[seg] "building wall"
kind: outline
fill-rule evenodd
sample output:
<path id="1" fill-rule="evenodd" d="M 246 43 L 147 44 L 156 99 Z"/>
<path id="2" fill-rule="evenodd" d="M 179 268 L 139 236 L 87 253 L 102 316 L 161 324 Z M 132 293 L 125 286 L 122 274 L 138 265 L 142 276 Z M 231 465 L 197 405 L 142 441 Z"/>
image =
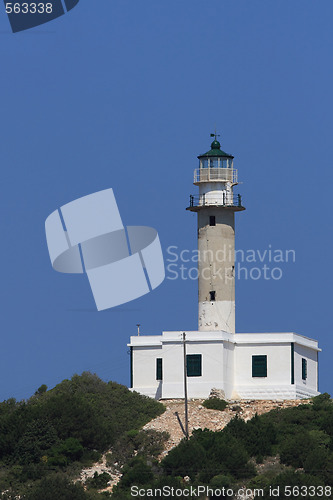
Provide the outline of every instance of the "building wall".
<path id="1" fill-rule="evenodd" d="M 216 387 L 220 389 L 224 389 L 223 380 L 223 342 L 219 341 L 206 343 L 192 341 L 186 343 L 186 354 L 202 354 L 202 376 L 187 377 L 188 398 L 204 398 L 208 397 L 212 387 Z M 184 364 L 183 343 L 168 343 L 163 344 L 163 378 L 162 397 L 166 399 L 171 398 L 184 398 Z"/>
<path id="2" fill-rule="evenodd" d="M 163 345 L 163 375 L 162 394 L 162 398 L 166 399 L 171 398 L 184 398 L 183 381 L 183 365 L 184 367 L 182 345 L 177 341 L 172 343 L 171 342 Z"/>
<path id="3" fill-rule="evenodd" d="M 307 347 L 297 344 L 295 344 L 294 364 L 295 376 L 295 383 L 297 386 L 298 390 L 303 391 L 311 390 L 318 391 L 318 374 L 317 353 Z M 307 376 L 306 380 L 302 380 L 302 358 L 307 359 Z"/>
<path id="4" fill-rule="evenodd" d="M 316 341 L 291 333 L 231 334 L 215 331 L 199 332 L 186 332 L 186 354 L 202 354 L 202 376 L 187 377 L 188 398 L 207 398 L 213 388 L 223 390 L 227 399 L 295 399 L 317 395 L 317 351 L 318 345 Z M 168 399 L 184 397 L 184 358 L 182 337 L 183 332 L 165 332 L 159 336 L 149 336 L 131 337 L 131 344 L 133 363 L 133 389 L 151 397 Z M 267 355 L 267 377 L 252 377 L 252 359 L 253 355 Z M 156 380 L 156 358 L 162 358 L 162 381 Z M 307 359 L 307 379 L 302 381 L 302 358 Z M 292 384 L 292 343 L 294 347 L 294 384 Z"/>
<path id="5" fill-rule="evenodd" d="M 162 344 L 158 346 L 138 346 L 132 347 L 132 359 L 133 365 L 132 369 L 133 383 L 133 389 L 148 396 L 158 399 L 162 397 L 162 385 L 161 381 L 156 380 L 156 359 L 162 357 Z M 162 372 L 164 367 L 162 363 Z"/>
<path id="6" fill-rule="evenodd" d="M 231 399 L 233 394 L 234 388 L 235 373 L 234 364 L 234 358 L 235 344 L 231 342 L 225 341 L 223 344 L 224 347 L 223 352 L 223 389 L 225 393 L 225 397 L 228 399 Z"/>
<path id="7" fill-rule="evenodd" d="M 291 344 L 274 343 L 256 344 L 239 344 L 235 346 L 235 380 L 234 397 L 242 399 L 266 399 L 269 393 L 273 399 L 278 399 L 290 396 L 295 390 L 291 385 Z M 267 355 L 267 377 L 252 377 L 252 355 Z"/>
<path id="8" fill-rule="evenodd" d="M 270 344 L 266 343 L 257 345 L 241 344 L 235 346 L 235 383 L 237 386 L 248 385 L 267 385 L 278 384 L 289 385 L 291 382 L 291 348 L 290 344 Z M 252 377 L 252 355 L 267 355 L 267 377 Z"/>

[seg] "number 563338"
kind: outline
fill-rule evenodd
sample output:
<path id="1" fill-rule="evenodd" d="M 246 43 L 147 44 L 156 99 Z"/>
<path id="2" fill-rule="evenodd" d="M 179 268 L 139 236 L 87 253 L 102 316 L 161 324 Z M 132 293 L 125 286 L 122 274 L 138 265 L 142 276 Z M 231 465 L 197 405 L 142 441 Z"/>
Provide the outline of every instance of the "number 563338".
<path id="1" fill-rule="evenodd" d="M 17 3 L 8 2 L 4 5 L 6 5 L 6 10 L 7 14 L 33 14 L 37 13 L 41 14 L 48 13 L 52 13 L 52 3 L 45 3 L 41 2 L 37 3 L 21 3 L 23 4 Z"/>

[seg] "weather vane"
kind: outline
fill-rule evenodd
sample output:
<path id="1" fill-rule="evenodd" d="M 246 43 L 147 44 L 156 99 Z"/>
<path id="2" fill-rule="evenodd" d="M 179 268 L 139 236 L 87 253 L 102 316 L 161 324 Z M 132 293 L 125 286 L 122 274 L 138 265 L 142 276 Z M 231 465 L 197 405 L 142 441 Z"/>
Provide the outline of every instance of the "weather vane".
<path id="1" fill-rule="evenodd" d="M 215 133 L 211 133 L 210 136 L 211 137 L 215 137 L 215 140 L 217 140 L 217 137 L 220 137 L 220 134 L 217 134 L 216 129 L 215 127 Z"/>

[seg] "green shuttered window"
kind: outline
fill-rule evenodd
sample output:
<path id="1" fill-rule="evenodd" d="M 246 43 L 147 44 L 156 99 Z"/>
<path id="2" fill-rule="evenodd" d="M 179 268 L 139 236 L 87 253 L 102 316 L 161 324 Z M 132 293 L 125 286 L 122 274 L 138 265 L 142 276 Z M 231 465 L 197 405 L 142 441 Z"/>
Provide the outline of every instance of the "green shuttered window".
<path id="1" fill-rule="evenodd" d="M 291 343 L 291 384 L 294 384 L 295 382 L 295 365 L 294 361 L 295 355 L 294 343 Z"/>
<path id="2" fill-rule="evenodd" d="M 187 355 L 187 376 L 190 377 L 197 376 L 201 376 L 202 374 L 202 358 L 201 354 L 196 354 L 194 355 Z"/>
<path id="3" fill-rule="evenodd" d="M 307 378 L 307 360 L 304 358 L 302 358 L 302 380 L 306 380 Z"/>
<path id="4" fill-rule="evenodd" d="M 157 358 L 156 361 L 156 380 L 162 380 L 162 358 Z"/>
<path id="5" fill-rule="evenodd" d="M 265 355 L 256 355 L 252 356 L 252 377 L 267 377 L 267 356 Z"/>

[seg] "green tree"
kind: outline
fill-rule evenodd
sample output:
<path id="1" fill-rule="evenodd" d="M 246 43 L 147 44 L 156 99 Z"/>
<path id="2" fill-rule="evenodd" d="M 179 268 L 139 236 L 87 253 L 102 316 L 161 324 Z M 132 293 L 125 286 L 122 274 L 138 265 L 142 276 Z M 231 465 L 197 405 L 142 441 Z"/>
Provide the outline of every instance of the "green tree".
<path id="1" fill-rule="evenodd" d="M 25 500 L 87 500 L 87 496 L 82 486 L 71 482 L 65 476 L 57 474 L 58 475 L 51 475 L 41 480 L 41 482 L 33 487 L 30 492 L 29 490 L 24 497 Z"/>
<path id="2" fill-rule="evenodd" d="M 47 385 L 43 384 L 36 390 L 35 395 L 39 395 L 44 394 L 47 390 Z"/>
<path id="3" fill-rule="evenodd" d="M 95 472 L 93 477 L 89 480 L 88 479 L 88 484 L 89 488 L 100 489 L 106 488 L 111 478 L 110 474 L 106 472 L 99 474 Z"/>
<path id="4" fill-rule="evenodd" d="M 201 443 L 192 439 L 192 438 L 188 441 L 184 440 L 176 447 L 172 449 L 162 462 L 162 467 L 167 475 L 179 476 L 183 477 L 186 476 L 190 476 L 193 481 L 196 476 L 202 469 L 207 467 L 207 461 L 206 452 Z"/>
<path id="5" fill-rule="evenodd" d="M 57 434 L 53 426 L 45 419 L 33 421 L 28 423 L 25 432 L 19 440 L 15 450 L 15 457 L 18 463 L 23 464 L 40 463 L 41 458 L 58 440 Z"/>
<path id="6" fill-rule="evenodd" d="M 48 453 L 47 460 L 49 464 L 53 465 L 66 466 L 70 461 L 80 460 L 84 452 L 84 449 L 80 442 L 75 438 L 69 438 L 64 441 L 59 443 L 51 448 Z"/>
<path id="7" fill-rule="evenodd" d="M 269 488 L 275 489 L 279 494 L 273 497 L 279 500 L 283 500 L 293 498 L 303 498 L 306 500 L 314 499 L 315 500 L 319 500 L 319 498 L 323 498 L 323 495 L 317 495 L 310 490 L 304 490 L 304 494 L 296 493 L 302 491 L 296 488 L 322 486 L 323 484 L 321 480 L 315 476 L 293 471 L 287 471 L 276 476 L 271 483 L 266 489 L 265 493 L 268 498 L 273 498 L 269 494 Z M 293 487 L 296 487 L 295 496 L 292 492 Z"/>
<path id="8" fill-rule="evenodd" d="M 123 475 L 119 484 L 119 488 L 127 488 L 133 485 L 145 485 L 152 481 L 154 477 L 153 471 L 143 458 L 139 457 L 130 460 L 130 462 L 124 467 L 123 471 Z"/>

